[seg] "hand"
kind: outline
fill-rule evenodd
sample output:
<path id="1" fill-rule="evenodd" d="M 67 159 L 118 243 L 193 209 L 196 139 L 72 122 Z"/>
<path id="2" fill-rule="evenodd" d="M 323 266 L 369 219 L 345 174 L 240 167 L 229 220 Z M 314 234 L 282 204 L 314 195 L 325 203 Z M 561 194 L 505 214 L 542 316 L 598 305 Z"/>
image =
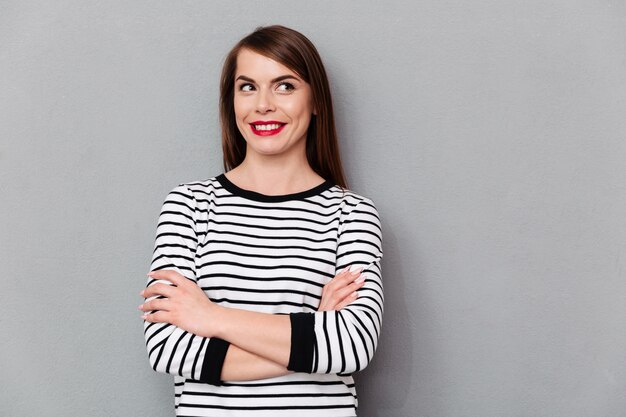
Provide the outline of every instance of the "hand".
<path id="1" fill-rule="evenodd" d="M 365 276 L 360 274 L 364 268 L 359 268 L 352 272 L 349 271 L 350 267 L 346 267 L 323 287 L 322 297 L 318 311 L 323 311 L 340 310 L 356 299 L 358 295 L 357 290 L 363 286 L 365 282 Z"/>
<path id="2" fill-rule="evenodd" d="M 210 301 L 202 289 L 194 282 L 173 270 L 151 271 L 148 276 L 160 280 L 168 281 L 172 284 L 158 282 L 148 287 L 140 293 L 147 300 L 138 308 L 146 313 L 141 317 L 148 322 L 169 323 L 193 334 L 206 337 L 212 337 L 211 323 L 214 322 L 215 312 L 219 307 Z M 166 298 L 154 298 L 162 295 Z"/>

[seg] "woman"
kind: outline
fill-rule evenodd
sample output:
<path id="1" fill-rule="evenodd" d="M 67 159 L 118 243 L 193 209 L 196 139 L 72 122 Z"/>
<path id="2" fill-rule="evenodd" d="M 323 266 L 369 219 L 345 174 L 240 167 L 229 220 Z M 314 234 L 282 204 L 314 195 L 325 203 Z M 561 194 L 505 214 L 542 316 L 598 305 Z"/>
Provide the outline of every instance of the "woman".
<path id="1" fill-rule="evenodd" d="M 168 194 L 160 216 L 150 278 L 142 295 L 148 300 L 139 307 L 144 313 L 146 342 L 152 369 L 175 375 L 175 403 L 178 415 L 192 416 L 251 415 L 293 416 L 295 412 L 311 416 L 356 415 L 357 398 L 351 373 L 367 366 L 377 346 L 382 317 L 383 301 L 380 262 L 382 255 L 380 220 L 372 201 L 347 189 L 340 160 L 327 77 L 316 48 L 301 33 L 279 26 L 260 28 L 240 41 L 227 56 L 222 73 L 220 108 L 225 173 L 205 181 L 181 185 Z"/>

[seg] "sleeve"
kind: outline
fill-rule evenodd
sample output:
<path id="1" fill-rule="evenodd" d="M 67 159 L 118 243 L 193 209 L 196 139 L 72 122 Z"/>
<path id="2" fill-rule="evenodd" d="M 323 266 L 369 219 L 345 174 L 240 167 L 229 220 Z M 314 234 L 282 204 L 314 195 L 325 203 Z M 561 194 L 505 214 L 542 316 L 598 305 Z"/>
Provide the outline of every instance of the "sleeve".
<path id="1" fill-rule="evenodd" d="M 213 384 L 219 385 L 222 366 L 229 344 L 221 339 L 200 337 L 168 323 L 154 323 L 144 322 L 144 333 L 150 364 L 155 371 L 176 375 Z M 157 226 L 156 238 L 151 266 L 151 271 L 166 269 L 176 271 L 196 283 L 195 255 L 198 242 L 197 219 L 198 211 L 196 201 L 191 192 L 186 186 L 180 185 L 168 194 L 162 207 Z M 170 281 L 148 279 L 147 287 L 159 282 L 170 284 Z"/>
<path id="2" fill-rule="evenodd" d="M 365 368 L 372 358 L 377 346 L 382 323 L 383 305 L 383 290 L 381 270 L 382 248 L 382 232 L 378 213 L 371 200 L 365 199 L 355 206 L 340 227 L 337 252 L 336 273 L 350 265 L 367 268 L 362 271 L 366 278 L 365 285 L 358 290 L 358 298 L 340 311 L 330 311 L 311 313 L 299 313 L 291 315 L 292 339 L 290 358 L 288 369 L 301 372 L 349 374 Z"/>

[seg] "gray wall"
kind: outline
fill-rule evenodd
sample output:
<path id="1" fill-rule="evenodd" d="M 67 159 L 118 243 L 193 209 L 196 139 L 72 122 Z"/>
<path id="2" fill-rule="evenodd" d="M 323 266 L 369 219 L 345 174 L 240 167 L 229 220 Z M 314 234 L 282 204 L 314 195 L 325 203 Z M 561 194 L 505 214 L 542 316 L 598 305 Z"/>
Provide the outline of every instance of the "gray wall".
<path id="1" fill-rule="evenodd" d="M 524 416 L 626 416 L 626 85 L 626 8 L 622 1 L 339 1 L 292 2 L 285 0 L 260 2 L 146 1 L 87 2 L 81 1 L 0 2 L 0 170 L 1 185 L 0 416 L 172 416 L 171 378 L 153 373 L 148 366 L 137 305 L 149 263 L 158 211 L 166 192 L 180 182 L 209 178 L 222 172 L 217 120 L 217 80 L 223 57 L 236 40 L 260 24 L 281 23 L 303 31 L 318 45 L 332 79 L 344 158 L 353 189 L 374 199 L 382 215 L 385 237 L 386 316 L 381 346 L 372 365 L 358 376 L 362 416 L 479 417 Z"/>

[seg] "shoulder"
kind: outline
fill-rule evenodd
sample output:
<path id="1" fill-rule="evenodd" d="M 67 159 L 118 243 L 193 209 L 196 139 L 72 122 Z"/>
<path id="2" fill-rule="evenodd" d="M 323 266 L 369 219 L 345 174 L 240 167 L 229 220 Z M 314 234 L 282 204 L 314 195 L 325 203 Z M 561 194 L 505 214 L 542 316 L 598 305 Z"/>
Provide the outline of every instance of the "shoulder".
<path id="1" fill-rule="evenodd" d="M 216 176 L 209 179 L 180 183 L 170 191 L 170 194 L 177 194 L 193 200 L 196 202 L 208 201 L 215 197 L 216 190 L 220 190 L 221 186 Z"/>
<path id="2" fill-rule="evenodd" d="M 365 222 L 375 224 L 380 230 L 380 219 L 378 211 L 374 202 L 371 198 L 365 196 L 349 189 L 342 189 L 336 185 L 335 187 L 339 193 L 342 193 L 341 202 L 340 224 L 342 229 L 350 224 L 355 224 L 361 222 Z"/>
<path id="3" fill-rule="evenodd" d="M 371 198 L 364 196 L 353 191 L 348 189 L 342 189 L 336 186 L 343 194 L 342 199 L 345 205 L 344 208 L 344 212 L 361 211 L 369 212 L 377 214 L 376 206 L 374 202 Z"/>
<path id="4" fill-rule="evenodd" d="M 372 199 L 349 190 L 344 190 L 344 204 L 341 211 L 339 226 L 339 235 L 344 237 L 350 241 L 354 240 L 356 236 L 363 241 L 382 242 L 382 228 L 380 218 L 376 207 Z"/>
<path id="5" fill-rule="evenodd" d="M 161 213 L 169 216 L 173 216 L 191 225 L 196 234 L 199 235 L 206 232 L 207 223 L 207 218 L 209 214 L 211 202 L 215 200 L 216 194 L 215 190 L 220 188 L 219 183 L 214 176 L 206 180 L 181 183 L 170 190 L 166 197 Z"/>

